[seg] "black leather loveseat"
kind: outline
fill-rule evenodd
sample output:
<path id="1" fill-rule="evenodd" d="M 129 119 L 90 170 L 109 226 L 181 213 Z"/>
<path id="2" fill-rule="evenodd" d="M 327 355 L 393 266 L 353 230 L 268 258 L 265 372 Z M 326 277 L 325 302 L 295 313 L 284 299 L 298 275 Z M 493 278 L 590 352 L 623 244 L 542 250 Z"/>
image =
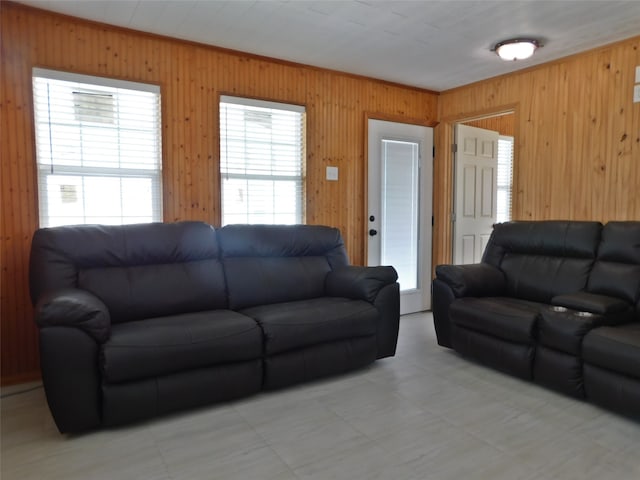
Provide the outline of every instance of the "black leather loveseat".
<path id="1" fill-rule="evenodd" d="M 528 379 L 579 398 L 584 398 L 622 413 L 640 417 L 640 222 L 611 222 L 603 226 L 597 222 L 559 221 L 514 222 L 495 225 L 480 265 L 438 265 L 433 283 L 433 310 L 438 344 L 451 348 L 468 357 L 524 379 Z"/>
<path id="2" fill-rule="evenodd" d="M 393 267 L 351 267 L 338 229 L 319 226 L 227 226 L 218 230 L 200 221 L 119 226 L 75 226 L 39 229 L 33 238 L 30 262 L 30 287 L 40 334 L 41 369 L 48 403 L 60 432 L 74 432 L 136 421 L 164 413 L 230 399 L 354 369 L 395 354 L 399 315 L 399 288 Z"/>

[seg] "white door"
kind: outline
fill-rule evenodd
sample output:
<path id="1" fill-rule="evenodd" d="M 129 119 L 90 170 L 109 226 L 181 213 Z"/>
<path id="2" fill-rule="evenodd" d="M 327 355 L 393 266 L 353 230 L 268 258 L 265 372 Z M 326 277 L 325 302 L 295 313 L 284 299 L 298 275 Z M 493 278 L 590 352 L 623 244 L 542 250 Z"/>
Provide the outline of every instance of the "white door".
<path id="1" fill-rule="evenodd" d="M 453 228 L 453 264 L 479 263 L 491 233 L 497 214 L 497 155 L 499 133 L 493 131 L 457 124 L 455 131 L 455 140 L 456 150 L 454 166 L 454 197 Z"/>
<path id="2" fill-rule="evenodd" d="M 400 314 L 406 314 L 431 309 L 431 296 L 430 287 L 432 240 L 433 128 L 376 120 L 368 120 L 368 210 L 367 227 L 368 249 L 367 262 L 369 266 L 392 265 L 398 272 L 401 293 L 400 304 Z"/>

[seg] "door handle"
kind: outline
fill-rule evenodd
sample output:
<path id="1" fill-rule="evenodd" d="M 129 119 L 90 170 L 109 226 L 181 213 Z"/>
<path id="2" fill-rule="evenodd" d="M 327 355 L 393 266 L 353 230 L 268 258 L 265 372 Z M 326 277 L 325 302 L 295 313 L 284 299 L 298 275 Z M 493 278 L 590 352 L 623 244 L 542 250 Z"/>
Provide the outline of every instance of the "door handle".
<path id="1" fill-rule="evenodd" d="M 373 236 L 377 235 L 378 231 L 374 229 L 370 229 L 369 232 L 369 236 Z"/>

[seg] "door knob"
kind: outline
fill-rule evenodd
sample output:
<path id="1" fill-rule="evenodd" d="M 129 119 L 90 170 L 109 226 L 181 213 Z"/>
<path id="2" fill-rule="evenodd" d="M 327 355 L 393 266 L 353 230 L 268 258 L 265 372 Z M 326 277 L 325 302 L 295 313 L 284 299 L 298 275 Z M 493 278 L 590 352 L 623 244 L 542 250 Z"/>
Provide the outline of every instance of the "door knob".
<path id="1" fill-rule="evenodd" d="M 374 229 L 370 229 L 369 231 L 369 235 L 372 236 L 373 236 L 377 235 L 378 231 Z"/>

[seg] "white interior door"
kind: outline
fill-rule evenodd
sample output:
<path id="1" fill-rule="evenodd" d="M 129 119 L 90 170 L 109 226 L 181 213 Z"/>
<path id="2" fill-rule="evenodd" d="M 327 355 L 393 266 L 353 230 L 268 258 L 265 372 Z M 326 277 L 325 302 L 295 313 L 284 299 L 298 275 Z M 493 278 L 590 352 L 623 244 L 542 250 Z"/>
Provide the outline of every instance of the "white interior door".
<path id="1" fill-rule="evenodd" d="M 392 265 L 398 273 L 401 292 L 400 305 L 401 314 L 431 309 L 430 281 L 432 244 L 433 128 L 376 120 L 368 120 L 368 214 L 367 223 L 368 253 L 367 257 L 368 265 Z"/>
<path id="2" fill-rule="evenodd" d="M 479 263 L 491 233 L 497 214 L 497 186 L 498 132 L 457 124 L 455 130 L 455 140 L 456 150 L 454 166 L 454 199 L 453 226 L 453 264 L 463 264 Z"/>

